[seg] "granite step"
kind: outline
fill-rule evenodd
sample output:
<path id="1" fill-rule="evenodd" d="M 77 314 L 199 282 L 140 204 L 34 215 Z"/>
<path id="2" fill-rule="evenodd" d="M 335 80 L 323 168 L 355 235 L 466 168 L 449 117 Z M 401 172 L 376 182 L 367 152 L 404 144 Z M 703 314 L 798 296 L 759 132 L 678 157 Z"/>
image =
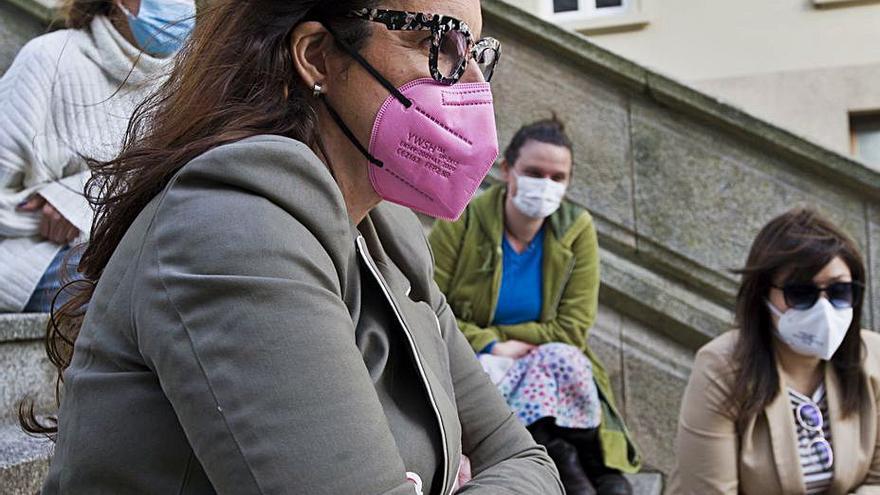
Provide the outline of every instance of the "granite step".
<path id="1" fill-rule="evenodd" d="M 0 344 L 9 342 L 41 340 L 45 336 L 45 332 L 48 319 L 48 314 L 28 313 L 18 314 L 14 313 L 12 314 L 0 314 Z"/>
<path id="2" fill-rule="evenodd" d="M 0 382 L 0 422 L 11 422 L 16 415 L 18 402 L 27 396 L 35 398 L 38 411 L 45 411 L 51 409 L 54 403 L 55 370 L 47 358 L 43 342 L 46 325 L 46 315 L 32 314 L 0 314 L 0 374 L 3 378 Z"/>
<path id="3" fill-rule="evenodd" d="M 17 403 L 26 395 L 36 396 L 39 410 L 46 410 L 52 406 L 54 394 L 54 369 L 46 358 L 42 340 L 45 334 L 47 315 L 28 314 L 0 315 L 0 373 L 4 378 L 0 383 L 0 495 L 34 494 L 38 492 L 47 469 L 52 444 L 48 440 L 30 437 L 21 431 L 15 418 Z M 642 473 L 627 476 L 632 483 L 635 495 L 660 495 L 662 491 L 662 476 L 657 473 Z"/>
<path id="4" fill-rule="evenodd" d="M 634 495 L 662 495 L 663 489 L 663 476 L 659 473 L 646 472 L 632 475 L 626 475 L 633 487 L 633 491 Z"/>
<path id="5" fill-rule="evenodd" d="M 27 435 L 22 431 L 17 423 L 1 423 L 0 428 L 0 492 L 4 495 L 31 495 L 39 492 L 43 480 L 47 472 L 53 443 L 44 438 L 35 438 Z"/>

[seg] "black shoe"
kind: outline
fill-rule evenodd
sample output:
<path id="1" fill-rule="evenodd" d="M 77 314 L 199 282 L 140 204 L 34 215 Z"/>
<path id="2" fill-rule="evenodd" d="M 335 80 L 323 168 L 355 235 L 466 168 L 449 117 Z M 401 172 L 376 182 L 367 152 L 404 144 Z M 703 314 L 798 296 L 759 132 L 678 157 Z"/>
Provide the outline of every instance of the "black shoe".
<path id="1" fill-rule="evenodd" d="M 545 445 L 549 455 L 553 460 L 560 474 L 560 477 L 567 495 L 596 495 L 597 492 L 584 472 L 577 454 L 575 447 L 560 439 L 553 439 Z"/>
<path id="2" fill-rule="evenodd" d="M 632 487 L 628 480 L 617 470 L 605 467 L 598 428 L 590 429 L 557 428 L 557 435 L 576 447 L 583 471 L 592 483 L 598 495 L 633 495 Z"/>
<path id="3" fill-rule="evenodd" d="M 556 437 L 556 430 L 555 419 L 550 417 L 545 417 L 538 420 L 527 427 L 533 438 L 537 443 L 545 446 Z"/>

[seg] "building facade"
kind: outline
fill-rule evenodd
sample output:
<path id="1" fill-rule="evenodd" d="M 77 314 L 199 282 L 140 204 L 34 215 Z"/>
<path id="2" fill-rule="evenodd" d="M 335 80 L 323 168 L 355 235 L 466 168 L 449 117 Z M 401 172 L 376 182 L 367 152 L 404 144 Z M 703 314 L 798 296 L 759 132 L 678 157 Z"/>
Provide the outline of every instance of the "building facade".
<path id="1" fill-rule="evenodd" d="M 821 145 L 880 169 L 880 0 L 507 0 L 512 4 L 560 26 L 583 33 L 600 46 L 687 84 Z"/>

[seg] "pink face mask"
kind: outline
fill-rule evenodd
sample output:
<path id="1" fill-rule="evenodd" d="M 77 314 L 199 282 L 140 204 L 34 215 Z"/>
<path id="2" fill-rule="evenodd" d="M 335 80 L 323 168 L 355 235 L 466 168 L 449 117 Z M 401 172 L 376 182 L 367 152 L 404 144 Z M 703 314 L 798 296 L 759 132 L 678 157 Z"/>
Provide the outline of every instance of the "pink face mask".
<path id="1" fill-rule="evenodd" d="M 427 78 L 410 82 L 397 90 L 412 103 L 408 108 L 392 95 L 384 102 L 376 117 L 369 146 L 369 154 L 379 162 L 370 166 L 370 179 L 377 193 L 384 199 L 410 208 L 433 217 L 451 220 L 458 219 L 498 156 L 498 146 L 491 89 L 488 83 L 464 83 L 448 85 Z"/>
<path id="2" fill-rule="evenodd" d="M 457 221 L 499 154 L 495 123 L 493 100 L 489 82 L 446 84 L 429 78 L 417 79 L 397 89 L 353 49 L 343 44 L 348 53 L 391 93 L 379 110 L 375 119 L 368 149 L 361 144 L 339 114 L 327 100 L 323 100 L 331 116 L 349 140 L 367 158 L 371 183 L 379 197 L 436 218 Z"/>

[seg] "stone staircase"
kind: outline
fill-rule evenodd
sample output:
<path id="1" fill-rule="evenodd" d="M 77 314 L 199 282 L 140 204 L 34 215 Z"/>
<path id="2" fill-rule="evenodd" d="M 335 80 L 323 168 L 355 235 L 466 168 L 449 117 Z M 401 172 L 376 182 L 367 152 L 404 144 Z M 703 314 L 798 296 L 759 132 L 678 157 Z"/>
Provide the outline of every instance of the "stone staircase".
<path id="1" fill-rule="evenodd" d="M 21 432 L 17 424 L 2 424 L 0 428 L 0 493 L 7 495 L 33 494 L 38 492 L 47 470 L 51 449 L 51 442 L 30 437 Z"/>
<path id="2" fill-rule="evenodd" d="M 35 397 L 38 412 L 50 410 L 54 394 L 54 371 L 46 356 L 42 343 L 47 321 L 45 315 L 0 315 L 0 414 L 0 494 L 32 494 L 38 491 L 46 470 L 51 449 L 51 442 L 26 435 L 19 427 L 17 419 L 17 404 L 25 396 Z"/>
<path id="3" fill-rule="evenodd" d="M 52 410 L 53 399 L 54 370 L 46 358 L 42 342 L 47 322 L 45 315 L 0 315 L 0 369 L 3 379 L 0 383 L 0 470 L 0 495 L 27 495 L 37 493 L 47 470 L 52 444 L 46 439 L 34 438 L 23 433 L 17 422 L 17 405 L 23 396 L 29 395 L 36 398 L 38 411 Z M 653 473 L 645 473 L 629 477 L 638 495 L 660 495 L 662 488 L 662 475 Z"/>

